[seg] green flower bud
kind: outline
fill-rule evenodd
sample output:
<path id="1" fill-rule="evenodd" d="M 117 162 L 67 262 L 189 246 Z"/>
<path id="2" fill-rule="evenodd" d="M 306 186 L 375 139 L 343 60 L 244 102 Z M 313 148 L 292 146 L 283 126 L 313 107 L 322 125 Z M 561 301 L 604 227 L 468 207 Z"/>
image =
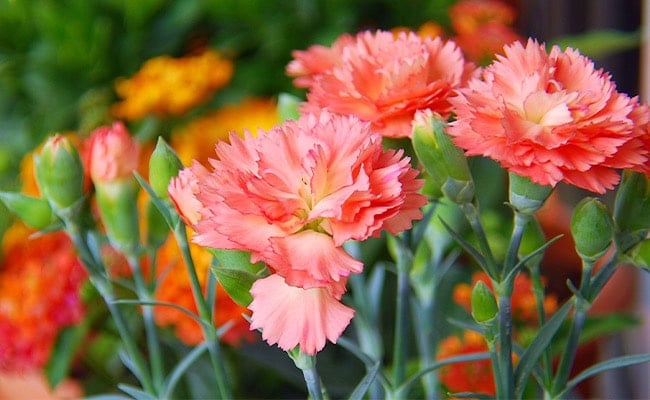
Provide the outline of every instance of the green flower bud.
<path id="1" fill-rule="evenodd" d="M 582 258 L 590 261 L 594 261 L 604 254 L 610 246 L 613 234 L 613 226 L 610 215 L 606 206 L 598 200 L 594 198 L 586 198 L 578 203 L 573 213 L 570 224 L 570 228 L 574 239 L 577 252 Z"/>
<path id="2" fill-rule="evenodd" d="M 509 204 L 518 212 L 525 215 L 532 215 L 542 206 L 553 190 L 552 186 L 544 186 L 534 183 L 527 178 L 510 172 L 509 177 Z"/>
<path id="3" fill-rule="evenodd" d="M 413 147 L 418 158 L 427 172 L 427 178 L 434 183 L 429 186 L 436 196 L 445 196 L 457 203 L 464 203 L 471 202 L 474 197 L 474 186 L 466 158 L 462 150 L 454 145 L 449 135 L 444 131 L 445 124 L 440 118 L 435 118 L 431 112 L 418 112 L 415 117 L 413 127 Z"/>
<path id="4" fill-rule="evenodd" d="M 154 191 L 161 199 L 168 199 L 168 188 L 171 178 L 177 176 L 179 171 L 184 167 L 175 152 L 162 137 L 159 137 L 156 146 L 149 160 L 149 183 Z"/>
<path id="5" fill-rule="evenodd" d="M 119 180 L 112 182 L 103 182 L 95 184 L 96 192 L 96 198 L 100 216 L 106 230 L 107 235 L 112 245 L 119 250 L 127 254 L 134 254 L 139 245 L 139 222 L 137 204 L 137 199 L 138 185 L 134 179 L 129 179 L 125 180 Z"/>
<path id="6" fill-rule="evenodd" d="M 496 300 L 493 293 L 484 282 L 479 280 L 472 289 L 471 300 L 471 313 L 476 322 L 481 323 L 485 323 L 491 321 L 498 314 L 498 308 Z"/>
<path id="7" fill-rule="evenodd" d="M 8 192 L 0 192 L 0 199 L 10 211 L 32 228 L 39 230 L 52 225 L 56 220 L 49 204 L 46 200 L 18 193 Z"/>
<path id="8" fill-rule="evenodd" d="M 48 139 L 39 155 L 35 155 L 35 169 L 36 179 L 41 193 L 55 212 L 71 207 L 83 197 L 84 173 L 83 166 L 77 150 L 68 138 L 58 134 Z"/>
<path id="9" fill-rule="evenodd" d="M 634 232 L 640 230 L 650 229 L 650 186 L 648 183 L 648 178 L 645 174 L 629 171 L 624 171 L 621 183 L 618 188 L 614 208 L 614 219 L 619 229 L 623 232 Z"/>

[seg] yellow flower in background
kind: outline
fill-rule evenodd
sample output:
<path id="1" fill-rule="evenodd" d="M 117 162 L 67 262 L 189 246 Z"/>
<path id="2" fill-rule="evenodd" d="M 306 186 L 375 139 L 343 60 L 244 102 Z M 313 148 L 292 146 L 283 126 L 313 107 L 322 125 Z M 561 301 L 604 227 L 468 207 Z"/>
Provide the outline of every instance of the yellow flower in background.
<path id="1" fill-rule="evenodd" d="M 188 166 L 194 158 L 202 163 L 206 163 L 208 158 L 214 155 L 214 145 L 219 141 L 227 141 L 231 131 L 242 135 L 245 130 L 249 130 L 254 136 L 258 129 L 268 130 L 280 122 L 277 113 L 277 106 L 275 100 L 262 98 L 248 98 L 237 104 L 227 105 L 203 117 L 194 120 L 183 128 L 173 131 L 170 145 L 177 153 L 183 164 Z"/>
<path id="2" fill-rule="evenodd" d="M 139 71 L 131 78 L 118 80 L 115 86 L 116 93 L 124 100 L 113 106 L 112 112 L 116 118 L 128 120 L 137 120 L 151 114 L 160 116 L 173 115 L 181 115 L 210 98 L 216 90 L 226 85 L 231 79 L 233 72 L 233 66 L 232 62 L 221 57 L 217 52 L 208 50 L 199 55 L 180 58 L 174 58 L 167 56 L 160 56 L 146 61 Z"/>

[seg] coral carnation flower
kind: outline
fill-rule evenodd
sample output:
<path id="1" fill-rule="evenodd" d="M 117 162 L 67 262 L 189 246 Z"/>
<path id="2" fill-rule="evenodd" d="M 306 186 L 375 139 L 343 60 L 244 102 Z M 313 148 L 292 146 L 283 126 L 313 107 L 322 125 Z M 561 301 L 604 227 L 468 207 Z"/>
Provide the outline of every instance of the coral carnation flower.
<path id="1" fill-rule="evenodd" d="M 603 193 L 617 184 L 620 178 L 615 169 L 637 167 L 647 161 L 646 150 L 639 150 L 643 129 L 636 129 L 631 114 L 638 101 L 618 92 L 609 75 L 600 70 L 596 70 L 592 61 L 570 48 L 563 51 L 555 45 L 548 54 L 543 44 L 530 39 L 525 47 L 519 42 L 505 47 L 505 56 L 497 56 L 497 61 L 482 71 L 482 79 L 475 78 L 451 100 L 458 118 L 448 129 L 456 145 L 466 150 L 466 155 L 482 155 L 494 159 L 511 172 L 527 177 L 538 184 L 554 186 L 561 181 L 598 193 Z"/>
<path id="2" fill-rule="evenodd" d="M 448 97 L 474 73 L 475 65 L 465 61 L 460 49 L 451 41 L 445 42 L 439 38 L 421 37 L 412 32 L 401 32 L 396 35 L 388 31 L 366 32 L 358 33 L 352 42 L 349 38 L 337 41 L 329 52 L 319 47 L 308 50 L 307 54 L 298 54 L 301 65 L 321 63 L 322 68 L 305 68 L 312 72 L 306 85 L 311 88 L 307 96 L 308 101 L 302 105 L 302 112 L 315 112 L 324 108 L 338 114 L 354 114 L 362 120 L 371 122 L 374 129 L 386 137 L 409 137 L 411 133 L 411 122 L 416 111 L 422 109 L 429 109 L 446 117 L 452 112 Z M 295 64 L 290 64 L 289 72 L 297 76 Z"/>
<path id="3" fill-rule="evenodd" d="M 305 288 L 326 286 L 362 269 L 362 265 L 339 248 L 348 239 L 360 240 L 379 235 L 381 228 L 396 233 L 411 227 L 412 220 L 422 218 L 420 207 L 426 203 L 425 197 L 416 192 L 423 184 L 401 151 L 383 151 L 380 136 L 372 133 L 370 126 L 354 117 L 345 117 L 325 112 L 319 115 L 307 115 L 296 121 L 290 121 L 267 132 L 261 130 L 256 138 L 249 134 L 242 138 L 233 134 L 229 143 L 219 142 L 216 147 L 217 160 L 210 160 L 212 171 L 206 171 L 198 162 L 189 168 L 190 173 L 182 173 L 170 183 L 170 197 L 194 224 L 195 242 L 210 247 L 251 251 L 254 261 L 262 260 L 286 278 L 289 284 Z"/>
<path id="4" fill-rule="evenodd" d="M 335 343 L 354 315 L 354 310 L 344 305 L 325 288 L 304 289 L 287 285 L 281 276 L 274 274 L 268 277 L 256 281 L 251 290 L 254 300 L 248 307 L 253 311 L 251 329 L 262 328 L 262 338 L 271 344 L 276 344 L 284 350 L 289 350 L 299 345 L 302 352 L 312 356 L 323 348 L 327 339 Z"/>

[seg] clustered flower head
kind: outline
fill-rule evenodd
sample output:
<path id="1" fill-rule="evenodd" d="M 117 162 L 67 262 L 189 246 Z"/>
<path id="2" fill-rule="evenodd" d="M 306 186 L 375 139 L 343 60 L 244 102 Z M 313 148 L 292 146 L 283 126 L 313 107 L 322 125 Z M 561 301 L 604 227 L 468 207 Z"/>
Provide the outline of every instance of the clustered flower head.
<path id="1" fill-rule="evenodd" d="M 221 57 L 217 52 L 208 50 L 198 55 L 176 58 L 161 56 L 148 60 L 134 76 L 128 79 L 119 80 L 115 86 L 116 93 L 124 100 L 114 105 L 112 112 L 116 118 L 128 120 L 137 120 L 149 115 L 166 116 L 183 114 L 192 108 L 208 100 L 216 90 L 226 85 L 231 79 L 233 72 L 232 62 Z"/>
<path id="2" fill-rule="evenodd" d="M 85 271 L 77 257 L 72 243 L 62 231 L 31 238 L 32 231 L 19 224 L 15 224 L 5 234 L 3 242 L 3 258 L 0 265 L 0 371 L 25 371 L 43 368 L 49 358 L 57 336 L 63 328 L 79 323 L 84 318 L 85 308 L 80 295 L 80 289 L 87 279 Z"/>
<path id="3" fill-rule="evenodd" d="M 615 84 L 607 73 L 595 69 L 594 63 L 576 50 L 569 48 L 563 51 L 555 45 L 548 53 L 543 45 L 531 39 L 526 44 L 514 43 L 505 47 L 505 54 L 483 70 L 481 77 L 474 78 L 450 100 L 457 117 L 448 130 L 456 145 L 464 149 L 467 155 L 481 155 L 494 159 L 510 172 L 527 177 L 537 184 L 554 186 L 560 181 L 598 193 L 611 189 L 619 182 L 618 168 L 644 170 L 648 159 L 647 127 L 639 127 L 635 120 L 647 120 L 638 109 L 638 100 L 617 91 Z"/>
<path id="4" fill-rule="evenodd" d="M 474 64 L 466 62 L 460 49 L 451 41 L 446 42 L 440 38 L 421 37 L 412 32 L 400 32 L 396 34 L 386 31 L 363 31 L 354 37 L 342 36 L 329 48 L 314 45 L 306 51 L 293 53 L 295 59 L 287 66 L 287 74 L 296 77 L 295 85 L 309 89 L 306 102 L 301 107 L 302 112 L 317 112 L 323 108 L 335 113 L 347 115 L 354 114 L 361 120 L 371 122 L 373 129 L 386 137 L 409 137 L 411 133 L 411 122 L 416 111 L 422 109 L 429 109 L 446 117 L 453 111 L 447 99 L 476 72 Z"/>
<path id="5" fill-rule="evenodd" d="M 297 121 L 289 121 L 268 131 L 259 131 L 256 138 L 248 132 L 243 138 L 231 134 L 230 143 L 220 142 L 216 145 L 216 159 L 210 159 L 210 169 L 196 162 L 171 181 L 169 193 L 179 212 L 195 231 L 194 241 L 202 246 L 250 251 L 252 262 L 264 261 L 273 273 L 255 282 L 251 290 L 252 329 L 261 328 L 264 339 L 287 350 L 299 345 L 303 353 L 314 354 L 324 347 L 326 339 L 335 342 L 353 317 L 353 310 L 341 303 L 348 275 L 362 271 L 362 263 L 349 256 L 341 247 L 346 240 L 360 240 L 379 235 L 382 229 L 395 234 L 409 228 L 413 220 L 421 218 L 420 208 L 427 200 L 417 192 L 423 182 L 417 179 L 418 171 L 412 168 L 401 150 L 382 151 L 381 137 L 373 132 L 370 125 L 352 116 L 342 116 L 324 112 L 304 115 Z"/>

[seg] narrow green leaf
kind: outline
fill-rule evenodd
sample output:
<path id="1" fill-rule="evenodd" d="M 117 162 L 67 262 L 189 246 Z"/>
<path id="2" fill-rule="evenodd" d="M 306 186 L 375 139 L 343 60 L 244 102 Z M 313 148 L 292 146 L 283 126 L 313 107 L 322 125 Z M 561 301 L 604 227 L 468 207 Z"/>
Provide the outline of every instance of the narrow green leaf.
<path id="1" fill-rule="evenodd" d="M 475 248 L 459 234 L 443 220 L 440 219 L 441 223 L 443 224 L 450 234 L 463 248 L 466 251 L 472 256 L 485 272 L 489 271 L 486 260 L 485 259 L 476 248 Z"/>
<path id="2" fill-rule="evenodd" d="M 597 374 L 613 369 L 619 368 L 650 362 L 650 353 L 644 353 L 646 354 L 641 354 L 619 357 L 601 362 L 583 371 L 573 379 L 569 381 L 563 391 L 557 395 L 557 398 L 562 398 L 564 394 L 573 388 L 581 382 Z"/>
<path id="3" fill-rule="evenodd" d="M 573 302 L 567 301 L 541 328 L 529 346 L 521 356 L 515 370 L 515 390 L 516 398 L 520 398 L 523 394 L 529 375 L 534 368 L 539 358 L 548 347 L 570 310 Z"/>
<path id="4" fill-rule="evenodd" d="M 156 398 L 150 394 L 140 389 L 130 385 L 124 384 L 118 384 L 118 388 L 124 392 L 131 396 L 135 399 L 142 400 L 156 400 Z"/>
<path id="5" fill-rule="evenodd" d="M 174 390 L 178 382 L 189 368 L 208 348 L 208 342 L 202 342 L 185 355 L 176 365 L 167 378 L 164 384 L 164 388 L 161 392 L 160 398 L 171 398 Z"/>
<path id="6" fill-rule="evenodd" d="M 352 393 L 349 398 L 351 400 L 359 400 L 363 399 L 371 384 L 374 382 L 381 367 L 381 362 L 376 362 L 368 371 L 362 380 L 361 380 Z"/>
<path id="7" fill-rule="evenodd" d="M 625 32 L 623 31 L 599 29 L 576 35 L 565 36 L 554 39 L 550 44 L 558 44 L 561 48 L 570 47 L 580 49 L 581 53 L 592 58 L 605 56 L 633 48 L 638 47 L 640 43 L 641 35 L 639 31 Z"/>
<path id="8" fill-rule="evenodd" d="M 45 367 L 45 372 L 48 382 L 51 387 L 55 387 L 67 377 L 73 357 L 83 342 L 83 339 L 87 333 L 89 325 L 85 322 L 77 325 L 67 327 L 62 330 L 58 335 L 49 359 Z"/>

